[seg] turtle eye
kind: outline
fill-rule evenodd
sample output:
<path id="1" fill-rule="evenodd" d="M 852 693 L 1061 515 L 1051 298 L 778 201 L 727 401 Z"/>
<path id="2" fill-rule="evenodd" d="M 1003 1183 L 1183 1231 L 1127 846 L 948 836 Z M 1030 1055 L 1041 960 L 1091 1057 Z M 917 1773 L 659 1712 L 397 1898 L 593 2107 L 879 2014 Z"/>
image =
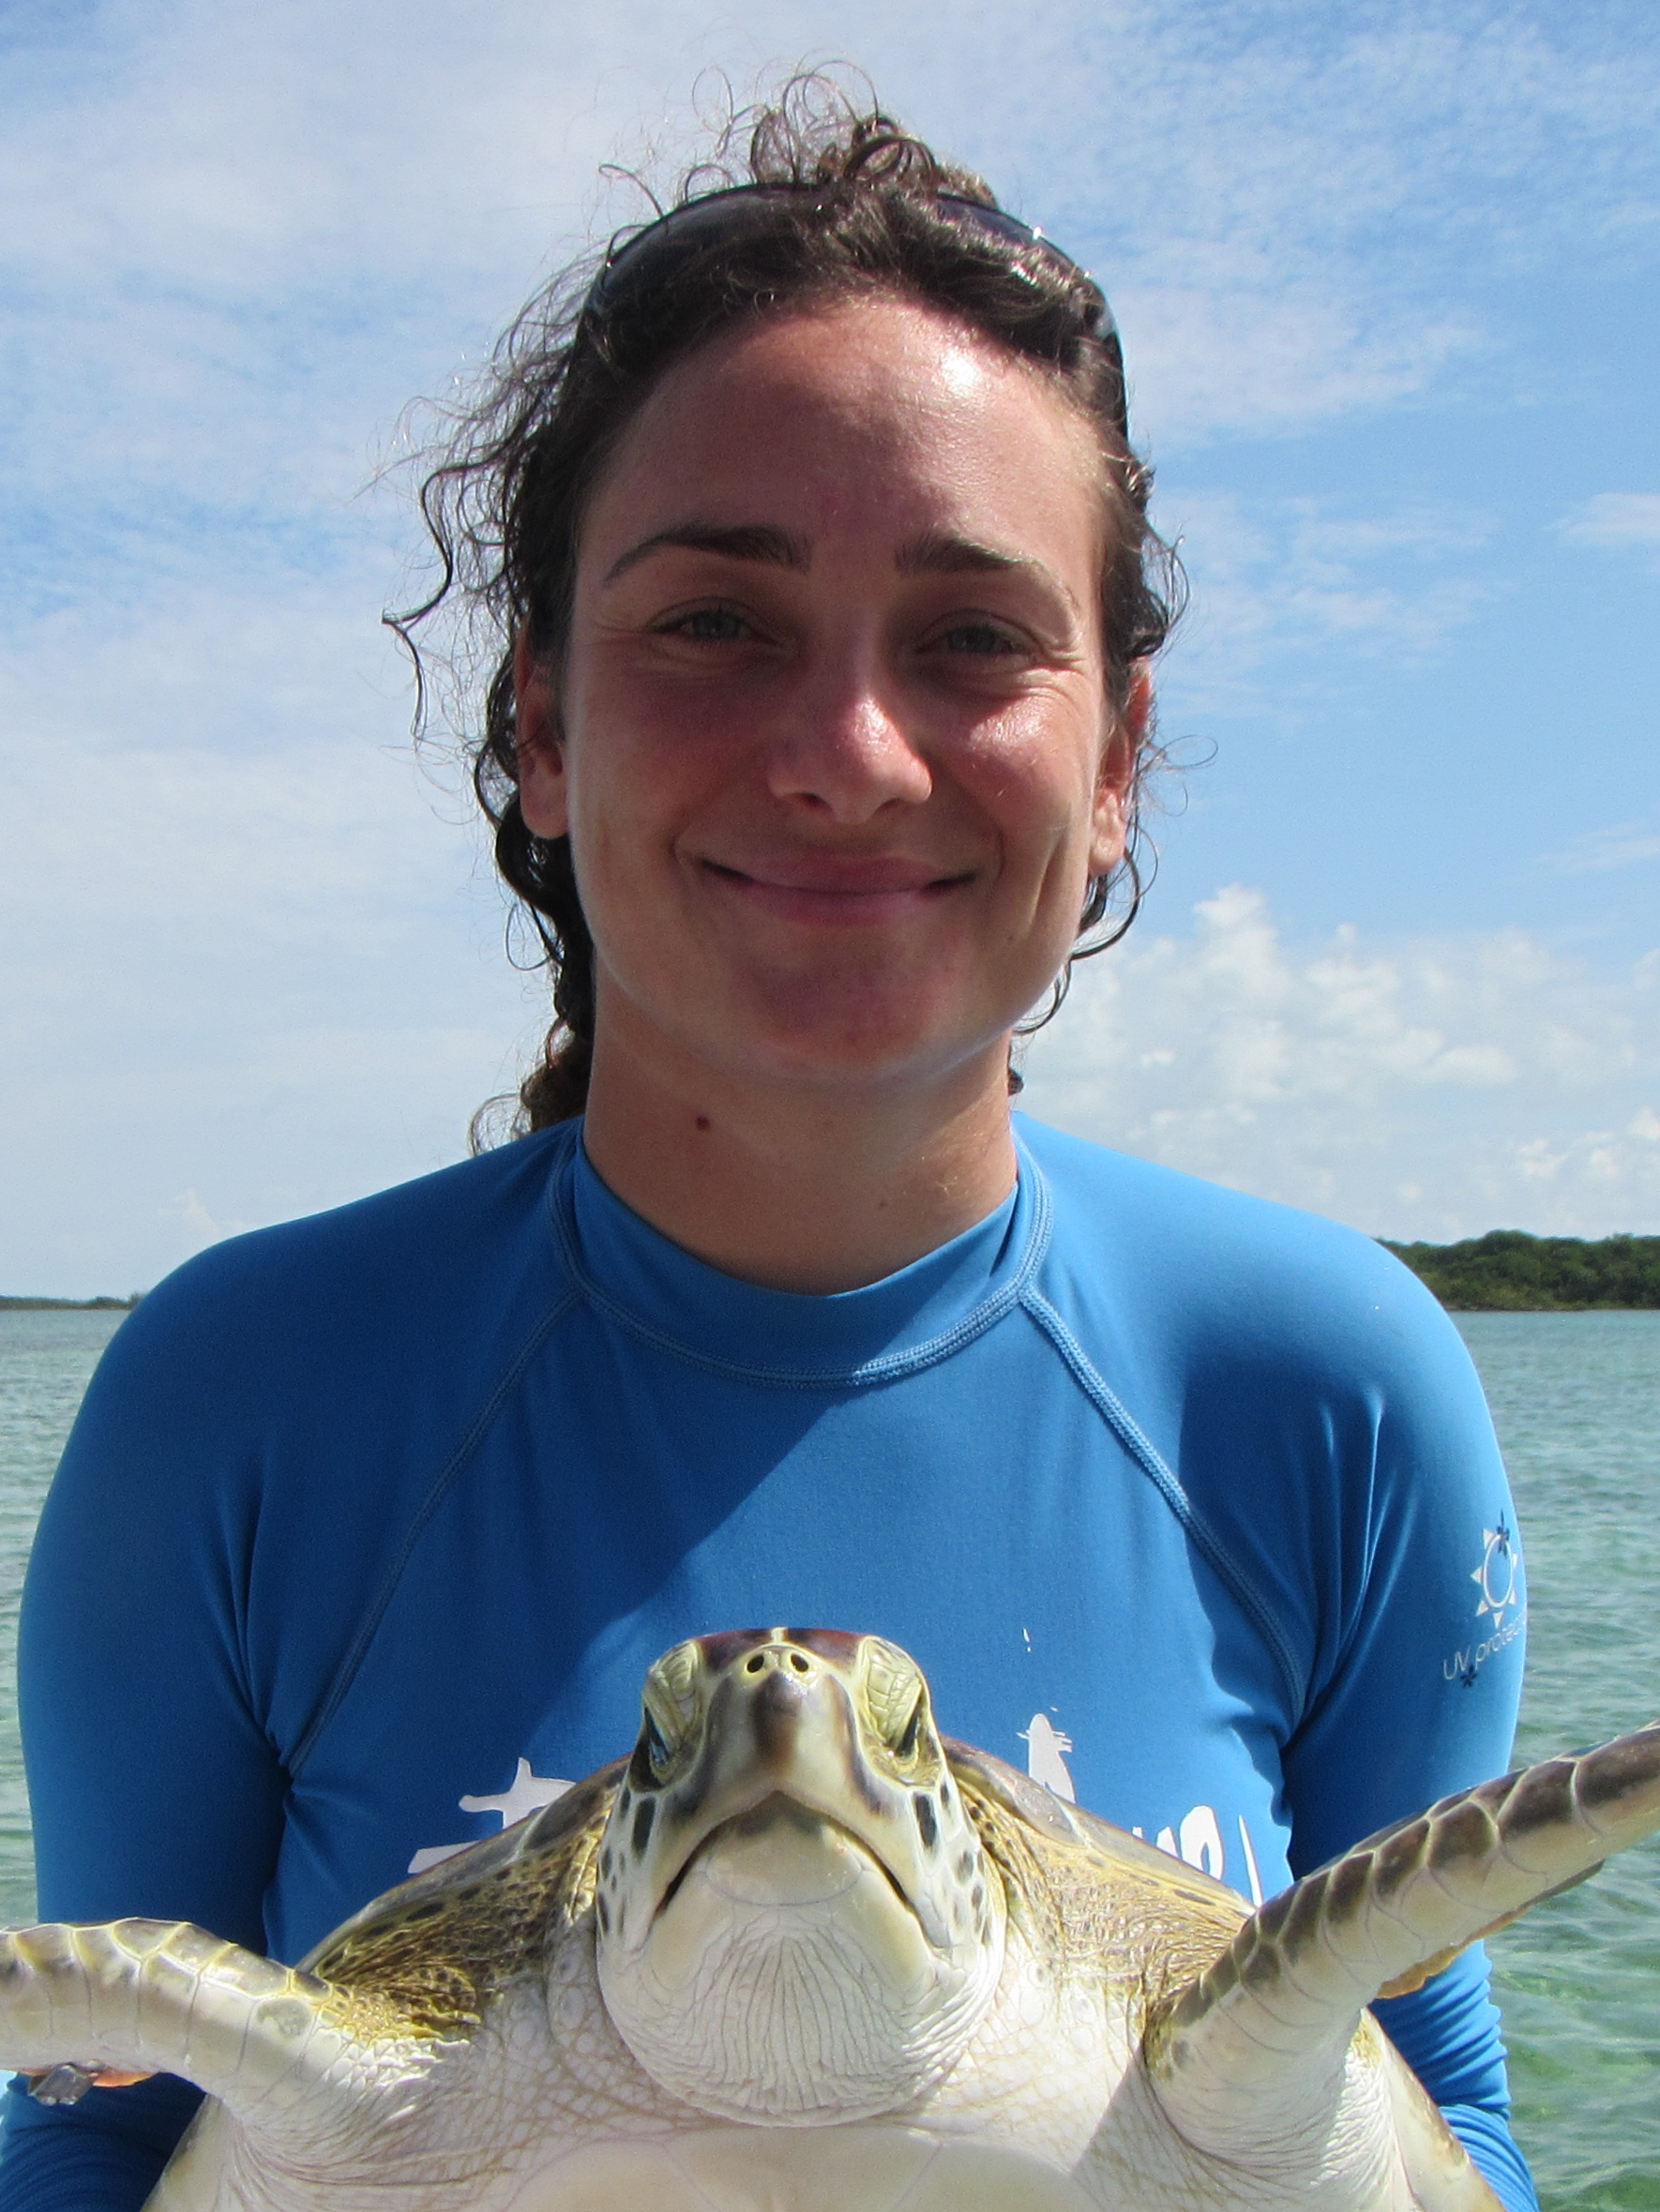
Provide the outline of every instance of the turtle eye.
<path id="1" fill-rule="evenodd" d="M 903 1731 L 893 1746 L 896 1754 L 902 1760 L 910 1760 L 915 1754 L 923 1723 L 925 1701 L 922 1695 L 918 1694 Z"/>
<path id="2" fill-rule="evenodd" d="M 698 1644 L 689 1640 L 674 1648 L 655 1664 L 651 1671 L 651 1678 L 676 1713 L 683 1726 L 688 1728 L 693 1724 L 697 1709 L 699 1682 L 702 1664 Z"/>
<path id="3" fill-rule="evenodd" d="M 648 1710 L 644 1717 L 641 1744 L 653 1778 L 659 1782 L 666 1779 L 672 1764 L 672 1753 L 654 1715 Z"/>
<path id="4" fill-rule="evenodd" d="M 904 1760 L 915 1754 L 928 1707 L 926 1687 L 921 1672 L 903 1651 L 874 1637 L 868 1642 L 865 1692 L 871 1726 L 893 1753 Z"/>

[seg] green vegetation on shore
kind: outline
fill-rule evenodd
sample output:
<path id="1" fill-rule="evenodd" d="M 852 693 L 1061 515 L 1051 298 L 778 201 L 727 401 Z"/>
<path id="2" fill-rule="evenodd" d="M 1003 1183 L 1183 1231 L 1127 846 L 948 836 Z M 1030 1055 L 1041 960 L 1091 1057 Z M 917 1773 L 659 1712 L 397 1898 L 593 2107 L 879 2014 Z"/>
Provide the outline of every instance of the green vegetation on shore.
<path id="1" fill-rule="evenodd" d="M 1382 1241 L 1425 1282 L 1444 1306 L 1454 1310 L 1557 1311 L 1660 1308 L 1660 1236 L 1616 1235 L 1598 1241 L 1534 1236 L 1517 1230 L 1498 1230 L 1477 1239 L 1443 1245 Z"/>
<path id="2" fill-rule="evenodd" d="M 1480 1238 L 1448 1244 L 1380 1241 L 1419 1276 L 1444 1305 L 1453 1310 L 1558 1311 L 1660 1308 L 1660 1236 L 1616 1235 L 1598 1241 L 1536 1236 L 1517 1230 L 1495 1230 Z M 102 1296 L 85 1300 L 0 1295 L 0 1310 L 128 1310 L 139 1303 L 142 1292 L 124 1297 Z"/>
<path id="3" fill-rule="evenodd" d="M 142 1294 L 135 1293 L 125 1297 L 101 1296 L 84 1300 L 46 1297 L 0 1295 L 0 1311 L 37 1311 L 58 1310 L 91 1311 L 99 1310 L 125 1311 L 136 1306 Z"/>

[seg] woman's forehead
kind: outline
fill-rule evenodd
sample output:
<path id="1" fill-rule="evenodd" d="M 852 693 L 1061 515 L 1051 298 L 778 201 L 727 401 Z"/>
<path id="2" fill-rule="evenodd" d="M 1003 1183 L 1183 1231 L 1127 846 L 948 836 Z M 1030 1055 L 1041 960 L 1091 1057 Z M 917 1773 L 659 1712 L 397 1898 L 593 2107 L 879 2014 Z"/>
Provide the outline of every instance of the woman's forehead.
<path id="1" fill-rule="evenodd" d="M 858 527 L 898 530 L 973 525 L 978 532 L 1095 543 L 1099 533 L 1101 460 L 1091 429 L 1037 368 L 938 311 L 893 298 L 874 298 L 759 320 L 721 336 L 669 370 L 625 433 L 590 508 L 583 550 L 609 564 L 618 540 L 659 514 L 698 512 L 717 522 L 786 521 L 811 537 Z"/>

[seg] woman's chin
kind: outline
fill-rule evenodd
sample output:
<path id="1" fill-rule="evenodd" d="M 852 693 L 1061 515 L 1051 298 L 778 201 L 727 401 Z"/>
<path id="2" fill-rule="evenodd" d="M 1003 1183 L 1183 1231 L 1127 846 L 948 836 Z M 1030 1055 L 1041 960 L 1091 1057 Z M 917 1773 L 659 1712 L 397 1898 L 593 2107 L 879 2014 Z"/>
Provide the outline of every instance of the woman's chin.
<path id="1" fill-rule="evenodd" d="M 1009 1025 L 992 1028 L 945 1019 L 933 1008 L 898 1009 L 886 1016 L 865 1006 L 853 1019 L 808 1018 L 800 1005 L 769 1009 L 767 1017 L 735 1025 L 716 1050 L 728 1070 L 747 1087 L 773 1086 L 782 1091 L 821 1089 L 841 1097 L 870 1097 L 962 1081 L 1002 1080 Z M 702 1046 L 707 1054 L 716 1041 L 705 1033 Z"/>
<path id="2" fill-rule="evenodd" d="M 1004 1081 L 1009 1031 L 1045 986 L 1023 971 L 994 993 L 972 962 L 942 958 L 891 966 L 886 973 L 866 960 L 743 963 L 718 957 L 724 948 L 705 946 L 703 958 L 684 964 L 678 991 L 638 971 L 601 972 L 596 1057 L 621 1077 L 629 1064 L 655 1089 L 653 1070 L 679 1092 L 701 1068 L 721 1087 L 750 1094 L 774 1087 L 783 1093 L 820 1090 L 838 1097 Z"/>

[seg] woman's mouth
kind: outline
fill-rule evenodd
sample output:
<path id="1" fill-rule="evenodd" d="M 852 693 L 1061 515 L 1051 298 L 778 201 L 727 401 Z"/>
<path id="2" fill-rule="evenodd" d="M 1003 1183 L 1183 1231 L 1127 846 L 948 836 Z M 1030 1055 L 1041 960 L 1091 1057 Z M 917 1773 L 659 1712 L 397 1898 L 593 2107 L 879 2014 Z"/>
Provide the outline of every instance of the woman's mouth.
<path id="1" fill-rule="evenodd" d="M 844 926 L 868 925 L 901 921 L 959 890 L 973 879 L 973 870 L 945 871 L 911 860 L 838 861 L 826 856 L 807 862 L 763 863 L 750 869 L 705 859 L 701 867 L 713 881 L 743 902 L 785 921 Z"/>

